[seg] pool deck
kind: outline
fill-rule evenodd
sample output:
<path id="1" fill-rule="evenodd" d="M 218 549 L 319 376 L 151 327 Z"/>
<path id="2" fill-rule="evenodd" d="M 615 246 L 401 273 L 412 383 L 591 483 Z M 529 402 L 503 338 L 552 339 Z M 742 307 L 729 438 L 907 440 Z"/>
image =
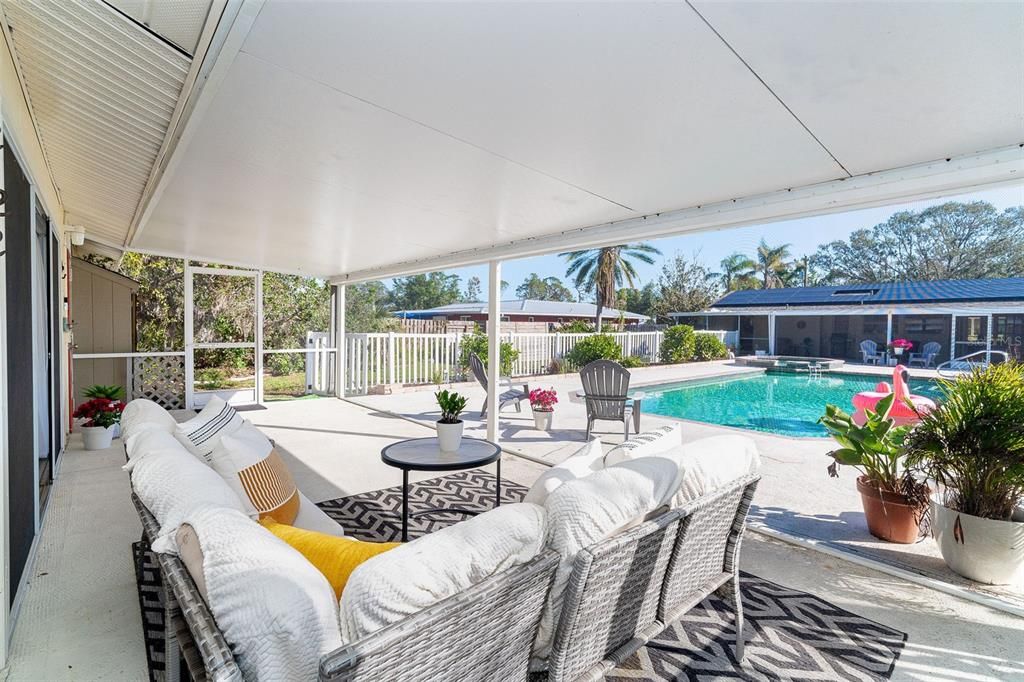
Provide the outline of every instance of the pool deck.
<path id="1" fill-rule="evenodd" d="M 686 442 L 725 433 L 739 433 L 754 439 L 763 460 L 762 476 L 751 517 L 752 528 L 828 551 L 838 551 L 987 597 L 991 597 L 1024 614 L 1024 586 L 982 586 L 960 578 L 946 567 L 931 537 L 909 546 L 881 542 L 868 533 L 859 498 L 854 486 L 855 472 L 847 467 L 838 478 L 830 478 L 826 471 L 834 442 L 826 438 L 796 438 L 644 413 L 641 430 L 684 422 L 683 437 Z M 585 443 L 585 405 L 566 398 L 582 388 L 577 374 L 518 378 L 532 387 L 555 388 L 561 400 L 554 416 L 554 429 L 548 433 L 535 430 L 528 404 L 520 414 L 508 407 L 501 414 L 499 434 L 505 451 L 548 466 L 565 460 Z M 391 394 L 351 397 L 351 401 L 379 413 L 396 415 L 430 429 L 439 416 L 433 397 L 434 385 L 404 389 Z M 700 379 L 735 377 L 764 370 L 738 366 L 729 361 L 720 361 L 633 369 L 631 387 L 639 388 Z M 451 387 L 469 397 L 469 413 L 465 415 L 467 436 L 485 437 L 486 426 L 477 413 L 485 392 L 474 382 L 455 383 Z M 608 450 L 623 439 L 622 428 L 611 422 L 599 422 L 594 430 Z M 878 376 L 880 380 L 891 376 L 893 368 L 847 364 L 840 372 Z M 912 378 L 937 378 L 934 370 L 911 369 Z"/>

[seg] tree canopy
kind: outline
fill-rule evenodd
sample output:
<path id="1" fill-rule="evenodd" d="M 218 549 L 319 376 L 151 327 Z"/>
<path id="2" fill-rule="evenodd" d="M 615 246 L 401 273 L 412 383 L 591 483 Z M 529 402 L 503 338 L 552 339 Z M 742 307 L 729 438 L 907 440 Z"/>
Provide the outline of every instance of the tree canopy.
<path id="1" fill-rule="evenodd" d="M 521 299 L 568 302 L 575 301 L 573 293 L 558 277 L 550 276 L 542 279 L 535 273 L 531 273 L 516 289 L 516 296 Z"/>
<path id="2" fill-rule="evenodd" d="M 568 260 L 566 276 L 572 278 L 577 289 L 595 291 L 597 308 L 595 318 L 596 331 L 601 331 L 601 319 L 604 307 L 611 305 L 616 299 L 617 288 L 624 285 L 634 289 L 637 276 L 633 260 L 649 264 L 654 262 L 653 256 L 662 254 L 656 247 L 646 243 L 631 243 L 616 246 L 566 252 L 560 255 Z"/>
<path id="3" fill-rule="evenodd" d="M 390 294 L 391 304 L 395 310 L 420 310 L 433 308 L 458 302 L 461 297 L 461 280 L 457 275 L 440 272 L 431 273 L 395 278 Z"/>

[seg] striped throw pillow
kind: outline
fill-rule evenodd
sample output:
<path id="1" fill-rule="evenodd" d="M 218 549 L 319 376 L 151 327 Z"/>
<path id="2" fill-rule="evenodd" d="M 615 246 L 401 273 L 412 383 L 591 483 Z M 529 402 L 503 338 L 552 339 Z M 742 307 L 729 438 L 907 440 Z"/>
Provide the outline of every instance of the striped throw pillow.
<path id="1" fill-rule="evenodd" d="M 281 524 L 293 524 L 300 509 L 300 496 L 289 469 L 271 442 L 251 423 L 243 420 L 242 425 L 231 434 L 223 436 L 211 455 L 211 466 L 223 477 L 239 496 L 251 515 L 263 519 L 271 519 Z"/>
<path id="2" fill-rule="evenodd" d="M 223 436 L 233 433 L 242 425 L 243 419 L 235 410 L 222 399 L 214 396 L 196 417 L 183 423 L 177 424 L 175 435 L 190 452 L 212 466 L 212 454 Z"/>

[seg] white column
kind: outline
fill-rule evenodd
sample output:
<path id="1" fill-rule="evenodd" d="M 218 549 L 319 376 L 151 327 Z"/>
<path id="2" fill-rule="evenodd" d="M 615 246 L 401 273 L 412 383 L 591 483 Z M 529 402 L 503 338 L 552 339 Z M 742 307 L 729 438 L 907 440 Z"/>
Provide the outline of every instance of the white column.
<path id="1" fill-rule="evenodd" d="M 346 375 L 346 362 L 345 315 L 345 295 L 346 287 L 343 283 L 335 287 L 335 322 L 334 339 L 337 350 L 335 360 L 335 376 L 336 396 L 340 399 L 345 397 Z"/>
<path id="2" fill-rule="evenodd" d="M 886 347 L 893 339 L 893 315 L 890 311 L 887 315 Z"/>
<path id="3" fill-rule="evenodd" d="M 499 402 L 498 404 L 500 368 L 500 324 L 501 276 L 501 261 L 491 261 L 489 265 L 488 308 L 488 350 L 487 373 L 488 394 L 487 399 L 487 439 L 493 442 L 498 443 Z"/>
<path id="4" fill-rule="evenodd" d="M 986 356 L 985 358 L 986 362 L 991 363 L 991 354 L 993 338 L 993 332 L 992 328 L 993 322 L 993 316 L 990 312 L 986 318 Z"/>
<path id="5" fill-rule="evenodd" d="M 775 355 L 775 340 L 776 318 L 775 313 L 769 313 L 768 318 L 768 342 L 769 346 L 768 351 L 768 355 Z"/>
<path id="6" fill-rule="evenodd" d="M 950 360 L 956 359 L 956 350 L 955 346 L 956 338 L 956 333 L 957 315 L 952 313 L 951 318 L 950 347 Z"/>

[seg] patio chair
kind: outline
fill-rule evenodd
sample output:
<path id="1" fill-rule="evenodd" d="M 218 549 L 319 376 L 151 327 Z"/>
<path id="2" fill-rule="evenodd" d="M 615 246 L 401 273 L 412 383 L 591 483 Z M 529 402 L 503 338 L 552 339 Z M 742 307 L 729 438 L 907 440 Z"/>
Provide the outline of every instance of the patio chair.
<path id="1" fill-rule="evenodd" d="M 514 405 L 517 412 L 522 412 L 520 403 L 524 400 L 529 400 L 529 386 L 526 382 L 522 384 L 522 390 L 515 388 L 516 385 L 510 377 L 500 376 L 499 383 L 505 384 L 506 389 L 498 395 L 499 406 L 498 411 L 509 405 Z M 484 363 L 476 353 L 470 354 L 469 363 L 474 376 L 487 394 L 488 387 L 487 373 Z M 488 405 L 486 396 L 479 414 L 481 419 L 486 417 Z"/>
<path id="2" fill-rule="evenodd" d="M 921 352 L 910 352 L 908 364 L 911 366 L 918 364 L 926 368 L 934 366 L 936 358 L 941 351 L 942 345 L 938 342 L 933 341 L 927 343 L 922 347 Z"/>
<path id="3" fill-rule="evenodd" d="M 876 365 L 885 363 L 885 357 L 883 353 L 878 351 L 878 345 L 874 340 L 863 340 L 860 344 L 860 350 L 862 354 L 862 359 L 865 364 L 874 364 Z"/>
<path id="4" fill-rule="evenodd" d="M 620 364 L 610 360 L 595 360 L 579 371 L 583 387 L 583 396 L 587 411 L 587 421 L 586 440 L 590 440 L 590 435 L 594 422 L 599 420 L 623 422 L 625 436 L 628 440 L 630 420 L 634 421 L 634 428 L 639 432 L 639 400 L 633 400 L 627 397 L 631 374 Z"/>

